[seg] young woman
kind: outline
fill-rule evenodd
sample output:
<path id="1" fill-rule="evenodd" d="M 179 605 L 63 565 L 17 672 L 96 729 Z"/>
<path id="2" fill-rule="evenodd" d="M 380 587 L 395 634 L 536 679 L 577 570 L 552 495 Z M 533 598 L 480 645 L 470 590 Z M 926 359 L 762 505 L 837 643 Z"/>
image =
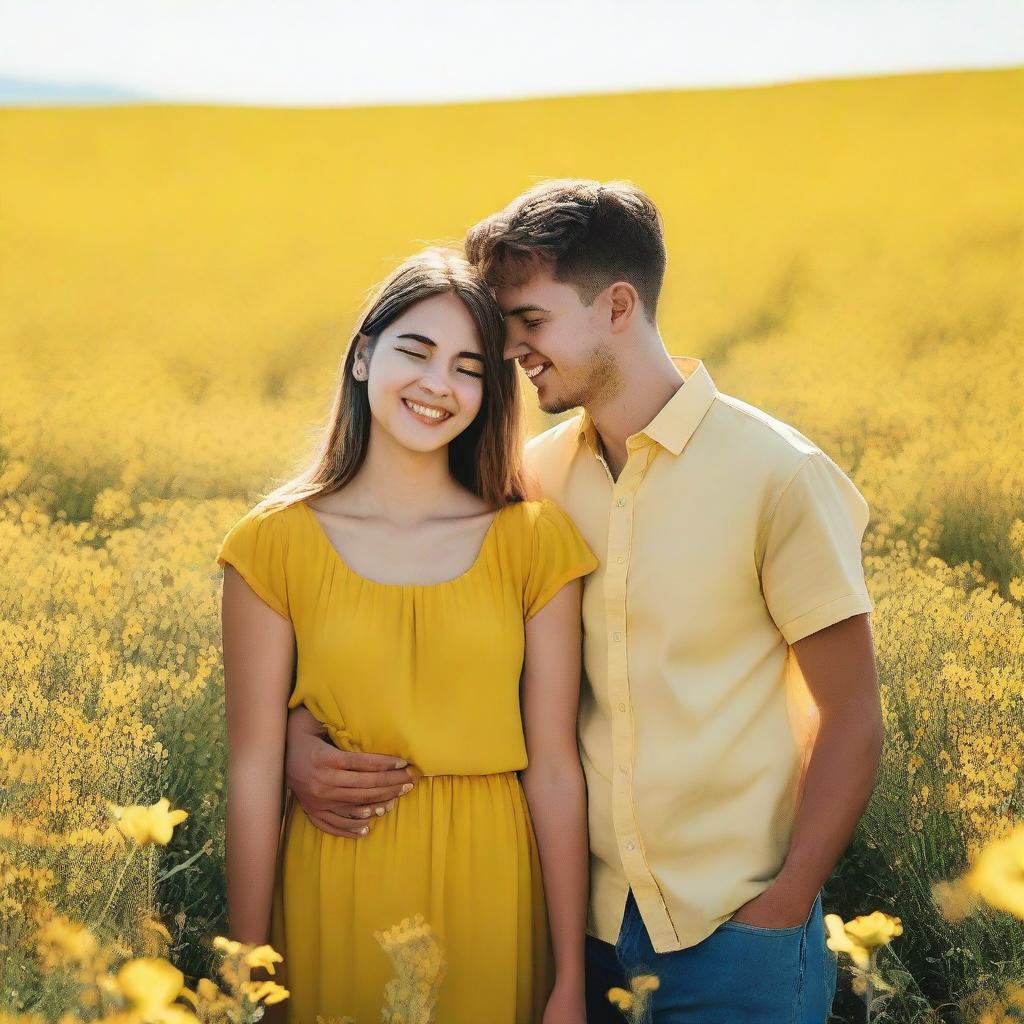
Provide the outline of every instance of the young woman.
<path id="1" fill-rule="evenodd" d="M 435 929 L 447 964 L 435 1017 L 442 1024 L 584 1024 L 584 947 L 588 854 L 584 781 L 575 737 L 581 654 L 580 579 L 598 565 L 570 519 L 552 501 L 525 501 L 521 473 L 521 406 L 514 364 L 502 359 L 503 321 L 493 295 L 472 266 L 451 250 L 432 248 L 404 262 L 378 287 L 347 350 L 327 429 L 311 467 L 242 516 L 225 537 L 217 559 L 225 569 L 222 619 L 228 736 L 227 882 L 230 935 L 243 942 L 270 943 L 284 955 L 288 1024 L 317 1024 L 317 1016 L 377 1021 L 392 965 L 374 935 L 418 913 Z M 287 710 L 302 703 L 341 749 L 390 752 L 415 770 L 416 786 L 360 839 L 328 834 L 315 827 L 293 801 L 282 811 Z"/>

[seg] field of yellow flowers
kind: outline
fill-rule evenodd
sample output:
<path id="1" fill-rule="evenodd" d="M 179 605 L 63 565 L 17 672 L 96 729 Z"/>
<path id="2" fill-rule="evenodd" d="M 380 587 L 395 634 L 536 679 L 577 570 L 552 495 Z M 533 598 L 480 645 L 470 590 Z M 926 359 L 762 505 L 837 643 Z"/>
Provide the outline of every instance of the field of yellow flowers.
<path id="1" fill-rule="evenodd" d="M 670 258 L 659 327 L 671 351 L 703 358 L 720 388 L 791 422 L 832 454 L 867 496 L 873 514 L 864 543 L 888 739 L 873 799 L 823 898 L 841 969 L 835 1021 L 899 1022 L 1010 1021 L 1024 1016 L 1024 840 L 1012 829 L 1024 816 L 1024 140 L 1019 130 L 1024 81 L 1020 70 L 904 76 L 783 86 L 419 108 L 299 110 L 186 107 L 2 110 L 0 284 L 0 1020 L 247 1020 L 284 996 L 248 971 L 274 962 L 270 951 L 233 948 L 223 938 L 224 758 L 217 543 L 238 514 L 301 461 L 322 421 L 355 312 L 369 289 L 401 258 L 430 242 L 459 240 L 467 226 L 543 176 L 628 178 L 649 191 L 665 214 Z M 647 990 L 615 995 L 624 1011 Z M 547 424 L 531 407 L 531 433 Z"/>

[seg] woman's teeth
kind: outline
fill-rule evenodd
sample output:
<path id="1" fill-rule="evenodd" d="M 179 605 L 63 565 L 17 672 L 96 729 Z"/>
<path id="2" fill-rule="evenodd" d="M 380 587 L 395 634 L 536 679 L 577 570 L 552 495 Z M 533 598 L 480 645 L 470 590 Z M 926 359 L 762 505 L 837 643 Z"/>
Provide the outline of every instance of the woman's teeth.
<path id="1" fill-rule="evenodd" d="M 438 422 L 449 418 L 451 414 L 447 411 L 436 409 L 407 400 L 403 399 L 404 404 L 412 411 L 421 417 Z"/>
<path id="2" fill-rule="evenodd" d="M 525 370 L 526 376 L 531 380 L 537 376 L 551 364 L 543 363 L 535 367 Z"/>

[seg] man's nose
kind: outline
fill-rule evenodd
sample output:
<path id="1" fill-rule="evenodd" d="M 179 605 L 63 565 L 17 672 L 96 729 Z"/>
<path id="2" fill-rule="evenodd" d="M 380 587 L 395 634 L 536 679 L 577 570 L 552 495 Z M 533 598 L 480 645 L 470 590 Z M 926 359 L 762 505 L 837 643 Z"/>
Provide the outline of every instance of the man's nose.
<path id="1" fill-rule="evenodd" d="M 505 360 L 516 359 L 525 354 L 529 351 L 529 347 L 524 343 L 516 341 L 506 341 L 503 352 L 503 356 Z"/>

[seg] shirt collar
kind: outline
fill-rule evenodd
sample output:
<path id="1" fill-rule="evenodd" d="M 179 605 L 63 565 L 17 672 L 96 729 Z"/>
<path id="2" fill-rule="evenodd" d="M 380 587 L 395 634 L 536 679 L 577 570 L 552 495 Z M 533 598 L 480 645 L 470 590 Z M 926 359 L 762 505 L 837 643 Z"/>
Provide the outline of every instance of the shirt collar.
<path id="1" fill-rule="evenodd" d="M 645 438 L 654 441 L 675 455 L 680 454 L 719 392 L 701 359 L 677 355 L 672 361 L 684 378 L 683 384 L 643 430 L 627 439 L 627 447 L 637 447 Z M 596 427 L 585 407 L 576 436 L 578 441 L 584 439 L 596 453 L 600 450 Z"/>

